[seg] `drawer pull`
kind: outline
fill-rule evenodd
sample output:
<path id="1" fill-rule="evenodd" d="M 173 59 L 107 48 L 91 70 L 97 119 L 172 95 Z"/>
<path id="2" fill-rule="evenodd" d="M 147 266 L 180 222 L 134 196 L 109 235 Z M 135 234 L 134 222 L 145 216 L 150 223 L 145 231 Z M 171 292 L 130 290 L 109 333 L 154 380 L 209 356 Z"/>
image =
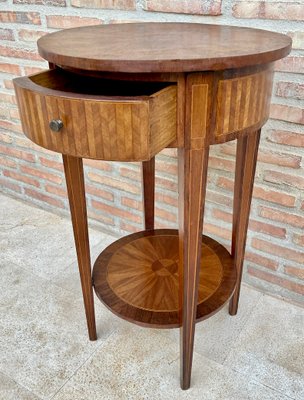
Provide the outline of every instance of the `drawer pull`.
<path id="1" fill-rule="evenodd" d="M 59 132 L 63 127 L 63 123 L 62 121 L 58 119 L 56 119 L 52 120 L 49 124 L 49 126 L 52 131 Z"/>

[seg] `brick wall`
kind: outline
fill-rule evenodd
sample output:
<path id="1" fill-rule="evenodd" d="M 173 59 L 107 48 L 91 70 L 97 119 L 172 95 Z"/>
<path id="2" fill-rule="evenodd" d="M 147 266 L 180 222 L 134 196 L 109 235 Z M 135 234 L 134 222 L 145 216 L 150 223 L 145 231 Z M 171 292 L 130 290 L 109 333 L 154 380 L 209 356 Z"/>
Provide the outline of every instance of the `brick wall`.
<path id="1" fill-rule="evenodd" d="M 0 191 L 52 211 L 66 214 L 68 209 L 60 156 L 39 148 L 27 140 L 22 134 L 11 79 L 16 76 L 34 73 L 48 66 L 37 54 L 36 41 L 41 35 L 59 29 L 91 24 L 143 21 L 186 21 L 200 23 L 220 23 L 262 28 L 289 34 L 293 39 L 293 50 L 289 57 L 277 63 L 270 120 L 263 129 L 248 236 L 245 272 L 245 280 L 262 289 L 300 302 L 304 291 L 304 183 L 303 160 L 304 137 L 303 130 L 303 107 L 304 92 L 303 77 L 299 74 L 304 71 L 304 35 L 303 28 L 304 6 L 302 0 L 269 0 L 265 1 L 203 0 L 181 1 L 171 0 L 0 0 Z M 129 164 L 86 161 L 86 176 L 90 220 L 101 228 L 122 234 L 142 229 L 142 214 L 139 164 L 133 163 Z M 228 246 L 230 237 L 233 175 L 235 158 L 235 142 L 213 147 L 211 152 L 205 224 L 205 232 Z M 175 227 L 177 218 L 176 150 L 165 150 L 157 158 L 157 194 L 156 215 L 158 227 Z"/>

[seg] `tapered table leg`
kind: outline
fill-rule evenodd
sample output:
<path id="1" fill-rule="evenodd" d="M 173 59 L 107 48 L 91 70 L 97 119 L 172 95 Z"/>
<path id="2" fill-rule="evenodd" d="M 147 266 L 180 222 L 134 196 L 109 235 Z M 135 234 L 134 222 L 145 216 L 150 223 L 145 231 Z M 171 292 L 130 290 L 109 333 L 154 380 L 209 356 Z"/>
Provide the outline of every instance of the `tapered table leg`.
<path id="1" fill-rule="evenodd" d="M 184 390 L 190 387 L 193 353 L 195 326 L 196 321 L 197 299 L 201 254 L 202 234 L 202 223 L 204 208 L 206 186 L 208 155 L 208 147 L 199 150 L 189 149 L 179 149 L 179 217 L 180 225 L 179 232 L 181 263 L 180 273 L 181 303 L 181 386 Z"/>
<path id="2" fill-rule="evenodd" d="M 154 213 L 155 191 L 155 159 L 154 157 L 147 161 L 142 162 L 142 175 L 143 197 L 144 212 L 145 230 L 154 229 Z"/>
<path id="3" fill-rule="evenodd" d="M 248 225 L 252 195 L 255 173 L 260 135 L 260 131 L 251 133 L 247 136 L 240 137 L 237 141 L 236 165 L 234 193 L 233 219 L 232 240 L 232 254 L 237 274 L 237 282 L 234 294 L 230 301 L 229 310 L 230 315 L 236 315 L 238 308 L 241 281 L 242 277 L 243 265 L 245 250 Z"/>
<path id="4" fill-rule="evenodd" d="M 69 200 L 72 221 L 80 275 L 85 309 L 89 336 L 90 340 L 97 340 L 95 319 L 93 293 L 92 288 L 91 265 L 89 242 L 86 204 L 84 180 L 83 167 L 82 159 L 70 156 L 63 155 L 63 161 Z"/>

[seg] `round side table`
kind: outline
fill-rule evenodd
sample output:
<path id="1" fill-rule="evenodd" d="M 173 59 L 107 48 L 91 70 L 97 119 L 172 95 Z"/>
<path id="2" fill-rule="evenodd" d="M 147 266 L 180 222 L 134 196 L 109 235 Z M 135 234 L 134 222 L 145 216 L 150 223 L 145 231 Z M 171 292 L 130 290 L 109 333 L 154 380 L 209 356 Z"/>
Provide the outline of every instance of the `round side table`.
<path id="1" fill-rule="evenodd" d="M 229 313 L 234 316 L 237 312 L 250 207 L 261 128 L 269 116 L 274 61 L 284 57 L 290 52 L 291 40 L 287 36 L 262 30 L 214 25 L 167 23 L 143 23 L 85 27 L 65 30 L 43 36 L 38 42 L 39 54 L 49 62 L 50 69 L 35 75 L 15 79 L 14 83 L 24 132 L 27 137 L 39 145 L 51 150 L 62 152 L 90 340 L 97 340 L 92 287 L 102 302 L 117 315 L 140 325 L 163 328 L 180 327 L 181 337 L 181 387 L 186 390 L 190 385 L 195 323 L 213 315 L 230 299 Z M 91 267 L 82 158 L 118 161 L 142 161 L 142 174 L 145 230 L 121 238 L 103 251 L 96 260 L 92 274 Z M 237 138 L 237 146 L 231 255 L 222 245 L 202 234 L 209 146 Z M 166 147 L 178 147 L 179 215 L 179 230 L 154 229 L 155 155 Z"/>

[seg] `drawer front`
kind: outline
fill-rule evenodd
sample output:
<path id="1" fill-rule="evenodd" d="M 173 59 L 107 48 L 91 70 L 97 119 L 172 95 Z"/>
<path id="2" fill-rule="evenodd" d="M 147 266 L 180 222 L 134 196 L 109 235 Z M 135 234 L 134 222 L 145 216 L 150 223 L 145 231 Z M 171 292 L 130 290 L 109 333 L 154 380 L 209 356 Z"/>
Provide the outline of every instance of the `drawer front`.
<path id="1" fill-rule="evenodd" d="M 169 86 L 150 96 L 146 96 L 124 99 L 124 98 L 89 96 L 50 89 L 37 85 L 29 77 L 15 79 L 14 84 L 24 132 L 27 137 L 37 144 L 48 149 L 58 152 L 79 157 L 108 160 L 131 161 L 148 160 L 176 139 L 176 86 Z M 56 121 L 62 121 L 62 127 L 58 126 L 58 132 L 50 128 L 50 121 L 54 121 L 56 130 Z"/>

